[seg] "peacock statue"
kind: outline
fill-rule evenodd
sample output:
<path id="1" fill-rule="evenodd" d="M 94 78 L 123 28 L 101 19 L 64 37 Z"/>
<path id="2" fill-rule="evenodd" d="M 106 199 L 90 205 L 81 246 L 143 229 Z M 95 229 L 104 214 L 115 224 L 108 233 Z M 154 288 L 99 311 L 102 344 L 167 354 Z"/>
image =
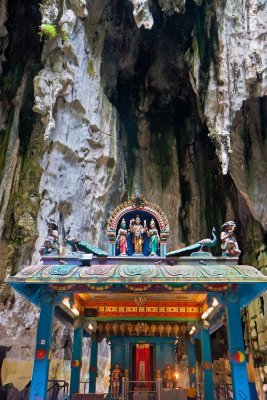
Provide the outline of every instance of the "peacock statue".
<path id="1" fill-rule="evenodd" d="M 186 247 L 169 252 L 166 254 L 168 257 L 173 256 L 185 256 L 197 251 L 202 252 L 202 251 L 210 253 L 210 248 L 215 247 L 217 243 L 216 229 L 217 228 L 213 227 L 212 232 L 212 239 L 208 238 L 203 239 L 194 244 L 190 245 Z"/>
<path id="2" fill-rule="evenodd" d="M 65 243 L 68 245 L 72 246 L 73 252 L 78 253 L 91 253 L 97 256 L 103 257 L 107 257 L 108 253 L 101 249 L 91 244 L 86 242 L 80 241 L 74 238 L 70 238 L 70 232 L 71 228 L 70 227 L 67 229 Z"/>

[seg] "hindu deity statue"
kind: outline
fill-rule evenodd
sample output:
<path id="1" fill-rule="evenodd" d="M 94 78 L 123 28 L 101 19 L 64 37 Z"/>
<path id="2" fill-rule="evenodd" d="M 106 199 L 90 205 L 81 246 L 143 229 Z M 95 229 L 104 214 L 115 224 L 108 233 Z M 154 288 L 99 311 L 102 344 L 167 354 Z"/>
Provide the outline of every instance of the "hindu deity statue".
<path id="1" fill-rule="evenodd" d="M 150 256 L 154 256 L 158 254 L 157 253 L 159 246 L 159 237 L 155 222 L 153 218 L 152 218 L 150 222 L 150 229 L 146 232 L 149 238 L 149 244 Z"/>
<path id="2" fill-rule="evenodd" d="M 126 222 L 124 218 L 123 218 L 121 222 L 121 226 L 118 232 L 118 234 L 116 240 L 117 248 L 119 248 L 120 255 L 122 256 L 126 256 L 127 254 L 127 235 Z"/>
<path id="3" fill-rule="evenodd" d="M 171 365 L 168 364 L 165 369 L 164 375 L 164 379 L 166 383 L 166 388 L 173 388 L 175 379 L 174 373 L 172 369 Z"/>
<path id="4" fill-rule="evenodd" d="M 121 374 L 121 370 L 119 364 L 116 364 L 112 372 L 111 379 L 112 388 L 113 392 L 113 396 L 114 398 L 118 398 L 119 396 L 120 382 Z"/>
<path id="5" fill-rule="evenodd" d="M 239 256 L 241 252 L 240 250 L 237 242 L 234 235 L 234 230 L 236 226 L 235 222 L 233 221 L 227 221 L 222 225 L 221 242 L 222 255 L 225 255 L 231 257 Z"/>
<path id="6" fill-rule="evenodd" d="M 147 229 L 146 225 L 146 221 L 144 221 L 144 227 L 142 226 L 141 221 L 139 215 L 137 215 L 135 221 L 133 218 L 130 222 L 129 230 L 132 234 L 132 241 L 134 248 L 134 250 L 135 254 L 139 254 L 142 255 L 142 246 L 144 242 L 144 236 L 143 238 L 144 233 Z"/>
<path id="7" fill-rule="evenodd" d="M 40 250 L 40 253 L 43 257 L 43 255 L 47 256 L 48 255 L 58 255 L 60 252 L 61 248 L 58 240 L 59 238 L 58 233 L 58 229 L 57 225 L 54 220 L 48 219 L 46 220 L 47 224 L 47 229 L 48 227 L 47 235 L 45 239 L 44 243 Z"/>

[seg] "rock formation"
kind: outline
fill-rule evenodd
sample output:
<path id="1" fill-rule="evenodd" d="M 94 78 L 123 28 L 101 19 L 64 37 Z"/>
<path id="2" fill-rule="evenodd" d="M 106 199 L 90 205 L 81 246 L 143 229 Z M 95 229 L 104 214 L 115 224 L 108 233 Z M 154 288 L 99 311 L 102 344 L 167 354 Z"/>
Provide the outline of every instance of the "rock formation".
<path id="1" fill-rule="evenodd" d="M 243 260 L 264 270 L 266 266 L 266 162 L 267 78 L 266 45 L 267 6 L 264 0 L 199 1 L 95 0 L 52 0 L 28 2 L 24 0 L 5 0 L 0 3 L 0 66 L 1 76 L 0 116 L 0 206 L 0 277 L 2 282 L 7 274 L 13 274 L 24 265 L 39 261 L 39 250 L 46 233 L 46 217 L 57 221 L 62 238 L 70 225 L 76 238 L 107 248 L 105 226 L 111 210 L 128 196 L 139 192 L 160 206 L 169 219 L 171 232 L 169 248 L 191 243 L 207 235 L 214 225 L 218 230 L 225 220 L 234 219 L 238 225 L 238 241 L 243 253 Z M 0 295 L 1 305 L 0 325 L 4 326 L 1 337 L 5 346 L 15 346 L 11 338 L 14 333 L 23 337 L 28 330 L 28 320 L 36 321 L 36 311 L 2 284 Z M 8 334 L 7 326 L 13 327 L 12 335 Z"/>

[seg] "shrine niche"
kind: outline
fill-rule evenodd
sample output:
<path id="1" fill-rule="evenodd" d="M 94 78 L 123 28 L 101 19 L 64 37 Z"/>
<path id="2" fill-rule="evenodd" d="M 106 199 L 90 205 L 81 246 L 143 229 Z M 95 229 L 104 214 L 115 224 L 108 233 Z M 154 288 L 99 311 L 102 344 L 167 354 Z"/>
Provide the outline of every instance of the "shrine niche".
<path id="1" fill-rule="evenodd" d="M 119 256 L 123 257 L 128 256 L 138 257 L 151 256 L 159 256 L 164 257 L 166 254 L 166 244 L 169 234 L 169 223 L 163 211 L 156 205 L 149 202 L 142 196 L 139 196 L 121 204 L 114 210 L 108 221 L 107 232 L 109 240 L 109 256 Z"/>

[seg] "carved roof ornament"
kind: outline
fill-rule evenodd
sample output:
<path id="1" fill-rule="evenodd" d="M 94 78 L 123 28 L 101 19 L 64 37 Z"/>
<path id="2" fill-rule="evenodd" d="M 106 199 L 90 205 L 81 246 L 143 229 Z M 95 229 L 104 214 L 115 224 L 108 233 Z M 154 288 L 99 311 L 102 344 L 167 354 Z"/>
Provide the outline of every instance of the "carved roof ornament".
<path id="1" fill-rule="evenodd" d="M 166 216 L 158 205 L 155 204 L 146 200 L 144 196 L 140 195 L 141 196 L 136 196 L 123 203 L 119 204 L 112 213 L 108 221 L 107 229 L 107 233 L 108 237 L 115 237 L 117 228 L 119 223 L 120 219 L 128 213 L 134 211 L 145 211 L 150 214 L 156 219 L 158 223 L 160 228 L 161 234 L 166 239 L 169 235 L 169 224 Z"/>
<path id="2" fill-rule="evenodd" d="M 159 206 L 148 201 L 141 194 L 136 196 L 121 204 L 115 209 L 108 220 L 107 235 L 109 239 L 109 256 L 129 256 L 142 257 L 147 256 L 162 257 L 166 257 L 166 242 L 169 235 L 169 224 L 167 218 Z"/>

